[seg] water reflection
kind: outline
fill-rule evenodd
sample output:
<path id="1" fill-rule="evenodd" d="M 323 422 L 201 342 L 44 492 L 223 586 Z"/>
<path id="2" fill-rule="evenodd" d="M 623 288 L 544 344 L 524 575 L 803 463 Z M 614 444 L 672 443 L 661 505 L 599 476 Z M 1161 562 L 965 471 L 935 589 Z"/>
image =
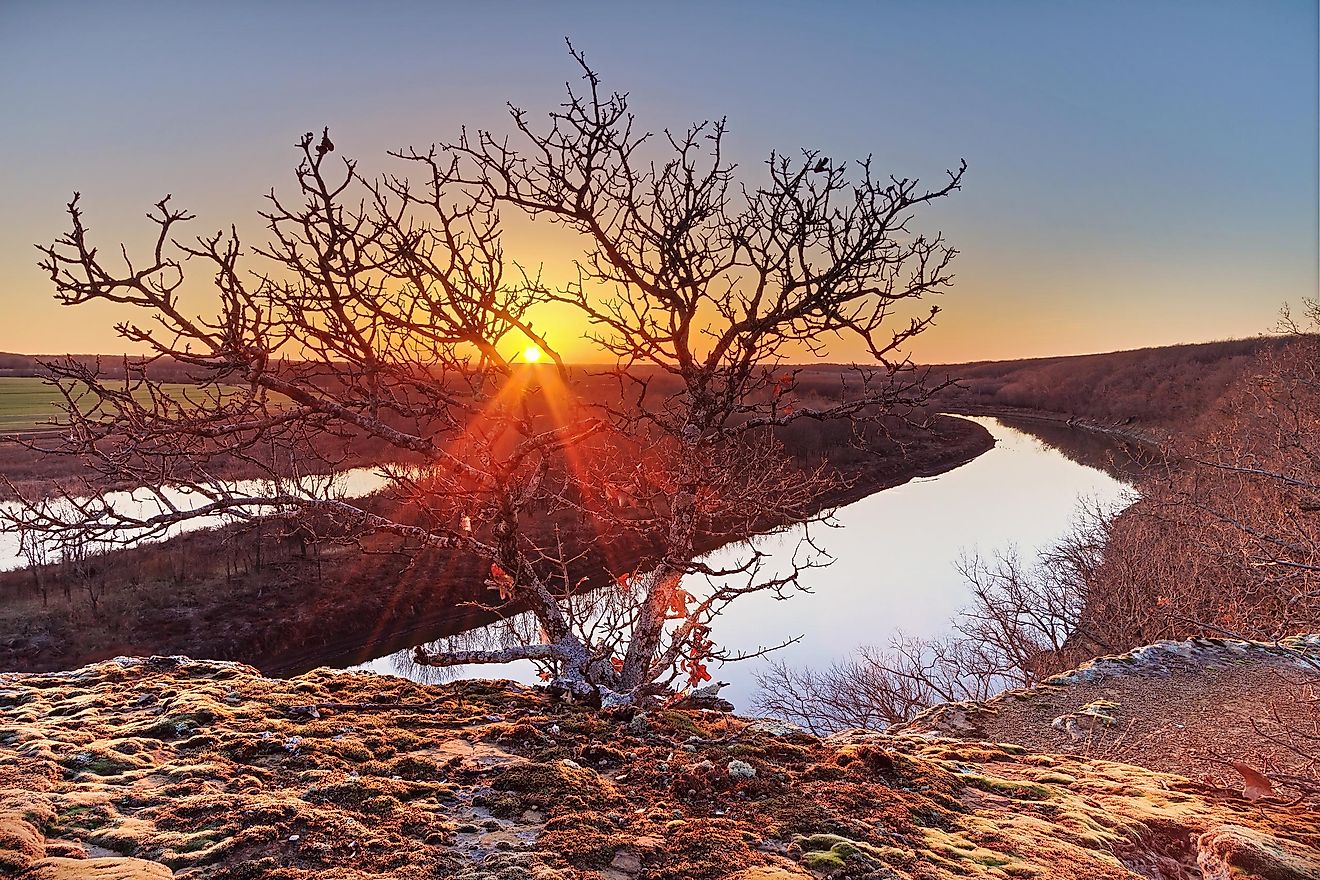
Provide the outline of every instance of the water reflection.
<path id="1" fill-rule="evenodd" d="M 1034 437 L 1078 464 L 1104 471 L 1120 481 L 1133 484 L 1161 461 L 1160 449 L 1154 444 L 1140 442 L 1119 434 L 1079 428 L 1063 421 L 1046 419 L 997 417 L 996 421 L 1005 426 Z"/>
<path id="2" fill-rule="evenodd" d="M 272 494 L 320 499 L 365 497 L 391 484 L 386 474 L 374 467 L 363 467 L 326 475 L 306 475 L 282 478 L 277 482 L 266 480 L 217 481 L 208 488 L 216 494 L 245 498 Z M 213 501 L 207 494 L 182 487 L 168 486 L 158 489 L 144 487 L 128 491 L 112 491 L 97 497 L 97 509 L 105 509 L 121 516 L 141 520 L 177 511 L 200 510 Z M 159 530 L 128 527 L 112 527 L 112 515 L 108 512 L 103 519 L 107 539 L 89 539 L 77 545 L 79 550 L 92 554 L 148 543 L 163 542 L 185 533 L 222 527 L 238 520 L 234 515 L 218 514 L 195 517 Z M 36 544 L 30 535 L 27 542 L 16 528 L 0 528 L 0 571 L 24 568 L 34 563 L 58 561 L 62 555 L 61 543 L 54 538 Z M 55 498 L 40 503 L 39 507 L 58 519 L 79 520 L 75 506 L 63 499 Z M 15 501 L 0 502 L 0 514 L 23 516 L 22 506 Z M 264 514 L 270 511 L 257 507 L 253 510 Z"/>
<path id="3" fill-rule="evenodd" d="M 737 601 L 714 625 L 713 636 L 721 647 L 746 653 L 800 635 L 801 639 L 773 656 L 793 666 L 824 667 L 851 654 L 860 645 L 885 645 L 899 629 L 910 636 L 935 637 L 946 635 L 952 619 L 968 600 L 967 586 L 956 571 L 956 562 L 970 553 L 991 553 L 1013 547 L 1028 555 L 1063 536 L 1080 499 L 1115 507 L 1129 500 L 1132 460 L 1114 439 L 1069 428 L 1045 437 L 1037 425 L 1013 427 L 996 418 L 972 417 L 995 436 L 996 447 L 960 468 L 932 478 L 922 478 L 868 497 L 837 511 L 837 530 L 812 529 L 812 537 L 837 560 L 831 566 L 810 572 L 802 581 L 812 592 L 781 601 L 768 594 L 753 594 Z M 718 678 L 732 683 L 725 695 L 739 707 L 750 705 L 756 671 L 769 661 L 764 658 L 712 668 Z M 799 527 L 756 539 L 756 546 L 771 555 L 765 575 L 774 575 L 798 549 L 805 532 Z M 537 672 L 527 662 L 455 669 L 452 674 L 535 682 Z M 413 665 L 404 651 L 354 667 L 415 678 L 432 674 Z M 714 567 L 730 566 L 746 549 L 728 546 L 708 556 Z M 504 638 L 490 627 L 457 637 L 463 640 Z M 699 582 L 688 587 L 695 594 L 704 587 Z"/>

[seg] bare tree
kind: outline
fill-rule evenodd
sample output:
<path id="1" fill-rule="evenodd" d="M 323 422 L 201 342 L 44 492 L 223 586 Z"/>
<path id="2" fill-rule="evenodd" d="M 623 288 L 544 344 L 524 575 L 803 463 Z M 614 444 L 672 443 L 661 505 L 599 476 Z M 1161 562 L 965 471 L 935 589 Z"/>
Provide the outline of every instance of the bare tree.
<path id="1" fill-rule="evenodd" d="M 822 670 L 792 667 L 776 660 L 756 675 L 758 687 L 753 704 L 755 711 L 793 722 L 822 737 L 841 730 L 856 728 L 877 730 L 906 721 L 925 709 L 940 702 L 986 699 L 1011 685 L 1011 671 L 991 647 L 970 638 L 920 639 L 896 635 L 887 648 L 861 647 L 853 655 Z"/>
<path id="2" fill-rule="evenodd" d="M 974 555 L 958 567 L 968 586 L 971 602 L 955 619 L 950 634 L 936 639 L 896 635 L 885 648 L 862 647 L 851 657 L 822 670 L 795 668 L 776 662 L 759 675 L 754 707 L 822 734 L 853 727 L 877 729 L 908 720 L 936 703 L 986 699 L 1006 689 L 1033 685 L 1052 674 L 1110 649 L 1104 634 L 1091 631 L 1085 612 L 1115 512 L 1094 503 L 1083 504 L 1068 534 L 1027 561 L 1011 550 L 988 559 Z"/>
<path id="3" fill-rule="evenodd" d="M 787 473 L 763 429 L 805 418 L 834 419 L 892 406 L 917 392 L 917 383 L 901 381 L 912 366 L 898 354 L 904 343 L 931 324 L 938 307 L 890 332 L 886 320 L 898 305 L 944 289 L 954 251 L 939 239 L 907 234 L 913 209 L 956 190 L 962 167 L 941 187 L 926 191 L 912 180 L 875 179 L 868 160 L 859 164 L 860 181 L 850 183 L 847 168 L 809 150 L 796 160 L 771 154 L 768 180 L 756 188 L 736 187 L 733 165 L 723 155 L 724 122 L 704 123 L 665 136 L 660 158 L 647 161 L 649 134 L 635 132 L 625 94 L 603 94 L 598 78 L 575 52 L 586 82 L 540 130 L 517 108 L 512 115 L 522 148 L 487 131 L 465 136 L 448 150 L 463 162 L 465 180 L 499 203 L 565 226 L 586 239 L 577 284 L 551 296 L 582 311 L 597 328 L 596 343 L 619 360 L 616 374 L 632 406 L 611 412 L 613 424 L 664 453 L 672 502 L 664 513 L 665 553 L 638 583 L 640 617 L 628 622 L 629 637 L 620 672 L 620 685 L 628 690 L 654 679 L 685 655 L 699 660 L 698 642 L 721 607 L 749 591 L 787 588 L 796 577 L 766 584 L 754 576 L 760 558 L 751 553 L 741 570 L 751 575 L 744 586 L 722 586 L 689 607 L 675 601 L 684 574 L 708 571 L 693 559 L 698 534 L 718 523 L 744 534 L 772 509 L 799 518 L 808 494 L 792 490 L 821 481 Z M 863 386 L 836 407 L 811 411 L 791 407 L 794 372 L 780 370 L 784 357 L 822 350 L 825 340 L 838 334 L 858 338 L 883 369 L 859 375 Z M 682 616 L 665 645 L 667 608 Z M 656 372 L 674 380 L 657 391 Z"/>
<path id="4" fill-rule="evenodd" d="M 738 659 L 714 645 L 711 622 L 730 602 L 755 591 L 790 592 L 818 557 L 807 548 L 789 574 L 766 575 L 758 552 L 717 571 L 698 558 L 712 536 L 743 536 L 813 516 L 836 474 L 793 469 L 773 430 L 802 420 L 877 419 L 930 393 L 903 352 L 905 343 L 930 326 L 939 307 L 911 313 L 906 305 L 948 288 L 952 247 L 909 230 L 916 210 L 959 189 L 963 165 L 936 188 L 874 174 L 868 159 L 851 169 L 808 150 L 795 159 L 771 154 L 763 182 L 740 186 L 723 152 L 723 120 L 659 139 L 635 132 L 625 95 L 603 95 L 596 76 L 574 52 L 586 82 L 539 130 L 522 110 L 512 110 L 514 136 L 466 132 L 456 143 L 397 152 L 405 171 L 368 180 L 351 161 L 336 165 L 328 133 L 302 138 L 298 206 L 270 194 L 269 243 L 244 252 L 235 230 L 182 243 L 178 227 L 192 218 L 163 199 L 156 207 L 157 242 L 148 259 L 114 270 L 90 242 L 75 198 L 69 208 L 74 230 L 42 253 L 61 302 L 106 300 L 142 310 L 150 322 L 119 324 L 119 335 L 151 353 L 124 366 L 121 381 L 74 361 L 49 365 L 65 395 L 71 427 L 60 452 L 89 457 L 103 479 L 150 488 L 154 511 L 128 514 L 73 486 L 53 505 L 29 499 L 19 517 L 24 528 L 71 540 L 125 541 L 160 536 L 197 517 L 270 518 L 326 540 L 373 548 L 373 537 L 477 557 L 489 563 L 490 611 L 508 619 L 529 612 L 537 632 L 494 647 L 416 652 L 416 662 L 436 666 L 530 660 L 557 686 L 581 695 L 627 700 L 677 680 L 699 685 L 710 661 Z M 585 242 L 576 284 L 550 290 L 533 272 L 507 272 L 498 212 L 513 211 L 566 226 Z M 848 384 L 828 406 L 794 407 L 798 370 L 786 364 L 845 336 L 861 344 L 873 366 L 839 372 Z M 602 376 L 568 368 L 531 320 L 541 303 L 569 304 L 595 326 L 594 343 L 617 363 Z M 366 444 L 381 459 L 386 498 L 353 499 L 326 478 Z M 586 540 L 631 533 L 650 552 L 618 571 L 589 562 Z M 199 318 L 185 306 L 184 275 L 199 265 L 217 311 Z M 179 391 L 152 378 L 152 365 L 167 360 L 190 368 L 196 385 Z M 505 352 L 529 341 L 551 356 L 546 368 L 516 364 Z M 262 477 L 240 483 L 217 478 L 226 464 Z M 183 487 L 197 503 L 180 503 L 169 487 Z"/>

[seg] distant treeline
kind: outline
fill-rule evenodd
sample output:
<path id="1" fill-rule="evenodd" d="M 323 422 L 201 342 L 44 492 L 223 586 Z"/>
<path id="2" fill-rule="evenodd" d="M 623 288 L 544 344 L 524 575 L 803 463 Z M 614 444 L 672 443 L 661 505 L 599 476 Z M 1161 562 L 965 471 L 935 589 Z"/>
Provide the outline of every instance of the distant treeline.
<path id="1" fill-rule="evenodd" d="M 1253 338 L 1149 348 L 1098 354 L 925 366 L 932 386 L 950 379 L 957 384 L 939 393 L 936 405 L 966 411 L 978 409 L 1007 410 L 1056 415 L 1161 434 L 1185 429 L 1198 422 L 1235 383 L 1249 373 L 1261 355 L 1281 348 L 1296 337 L 1264 336 Z M 125 373 L 125 358 L 117 355 L 48 356 L 0 353 L 0 376 L 45 376 L 41 361 L 63 356 L 91 366 L 98 365 L 101 376 L 120 377 Z M 807 397 L 820 393 L 826 384 L 835 395 L 838 379 L 852 369 L 843 365 L 815 364 L 798 375 L 798 392 Z M 149 365 L 148 377 L 159 382 L 189 382 L 197 379 L 186 365 L 162 359 Z M 663 393 L 671 382 L 661 375 L 656 388 Z"/>
<path id="2" fill-rule="evenodd" d="M 107 378 L 124 378 L 128 371 L 125 365 L 140 364 L 142 359 L 135 356 L 80 354 L 58 355 L 32 355 L 0 352 L 0 377 L 30 377 L 43 378 L 49 375 L 42 363 L 56 360 L 65 361 L 71 360 L 89 367 L 96 367 L 99 374 Z M 186 383 L 196 380 L 187 366 L 172 360 L 163 359 L 151 363 L 148 373 L 149 377 L 156 381 L 174 383 Z"/>
<path id="3" fill-rule="evenodd" d="M 37 356 L 0 352 L 0 376 L 11 377 L 35 377 L 43 375 Z"/>

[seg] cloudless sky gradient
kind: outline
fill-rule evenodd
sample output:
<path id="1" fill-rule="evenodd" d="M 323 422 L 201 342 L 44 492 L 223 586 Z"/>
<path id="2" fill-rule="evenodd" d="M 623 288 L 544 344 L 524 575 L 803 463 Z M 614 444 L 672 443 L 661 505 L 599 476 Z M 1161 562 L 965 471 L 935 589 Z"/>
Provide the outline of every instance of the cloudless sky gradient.
<path id="1" fill-rule="evenodd" d="M 340 153 L 361 158 L 364 169 L 387 170 L 386 149 L 452 138 L 462 126 L 504 126 L 506 100 L 541 115 L 559 101 L 565 80 L 577 75 L 562 42 L 569 35 L 611 87 L 629 91 L 641 125 L 654 129 L 727 115 L 732 155 L 753 180 L 769 151 L 813 147 L 836 159 L 873 155 L 879 169 L 935 181 L 965 156 L 970 165 L 963 191 L 920 218 L 921 229 L 941 229 L 962 252 L 943 320 L 914 345 L 917 359 L 928 362 L 1073 353 L 1251 335 L 1271 329 L 1281 303 L 1317 295 L 1317 3 L 1312 0 L 1261 2 L 778 2 L 349 3 L 345 2 L 89 3 L 0 1 L 0 351 L 118 352 L 110 307 L 59 308 L 32 246 L 64 232 L 63 204 L 79 189 L 87 222 L 103 247 L 141 243 L 151 231 L 142 214 L 166 192 L 198 215 L 197 233 L 237 223 L 251 237 L 264 192 L 291 186 L 297 136 L 329 124 Z M 528 232 L 509 247 L 522 262 L 545 262 L 552 278 L 572 261 L 572 239 Z"/>

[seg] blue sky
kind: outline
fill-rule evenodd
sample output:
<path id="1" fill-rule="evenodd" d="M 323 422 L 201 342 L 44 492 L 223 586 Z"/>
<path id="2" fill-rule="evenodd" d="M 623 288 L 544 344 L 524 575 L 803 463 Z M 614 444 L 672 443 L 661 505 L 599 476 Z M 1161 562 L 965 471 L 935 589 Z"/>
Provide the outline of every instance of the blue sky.
<path id="1" fill-rule="evenodd" d="M 142 213 L 166 191 L 200 215 L 205 229 L 251 218 L 270 186 L 287 186 L 298 134 L 329 124 L 342 151 L 384 170 L 386 148 L 453 137 L 461 125 L 503 125 L 505 100 L 542 113 L 559 100 L 565 80 L 576 75 L 562 42 L 569 35 L 611 86 L 629 92 L 641 123 L 652 129 L 727 115 L 731 149 L 747 174 L 756 175 L 769 149 L 818 148 L 834 158 L 873 156 L 882 169 L 934 179 L 964 156 L 970 167 L 964 190 L 925 218 L 963 251 L 942 324 L 914 348 L 920 360 L 955 360 L 1093 351 L 1253 334 L 1270 329 L 1280 304 L 1317 294 L 1317 2 L 684 3 L 279 3 L 33 3 L 4 0 L 0 4 L 0 306 L 15 319 L 0 322 L 0 351 L 118 351 L 107 309 L 65 311 L 52 304 L 32 246 L 63 231 L 62 207 L 74 189 L 82 191 L 87 220 L 107 244 L 143 238 Z M 564 259 L 557 253 L 524 255 L 531 261 Z"/>

